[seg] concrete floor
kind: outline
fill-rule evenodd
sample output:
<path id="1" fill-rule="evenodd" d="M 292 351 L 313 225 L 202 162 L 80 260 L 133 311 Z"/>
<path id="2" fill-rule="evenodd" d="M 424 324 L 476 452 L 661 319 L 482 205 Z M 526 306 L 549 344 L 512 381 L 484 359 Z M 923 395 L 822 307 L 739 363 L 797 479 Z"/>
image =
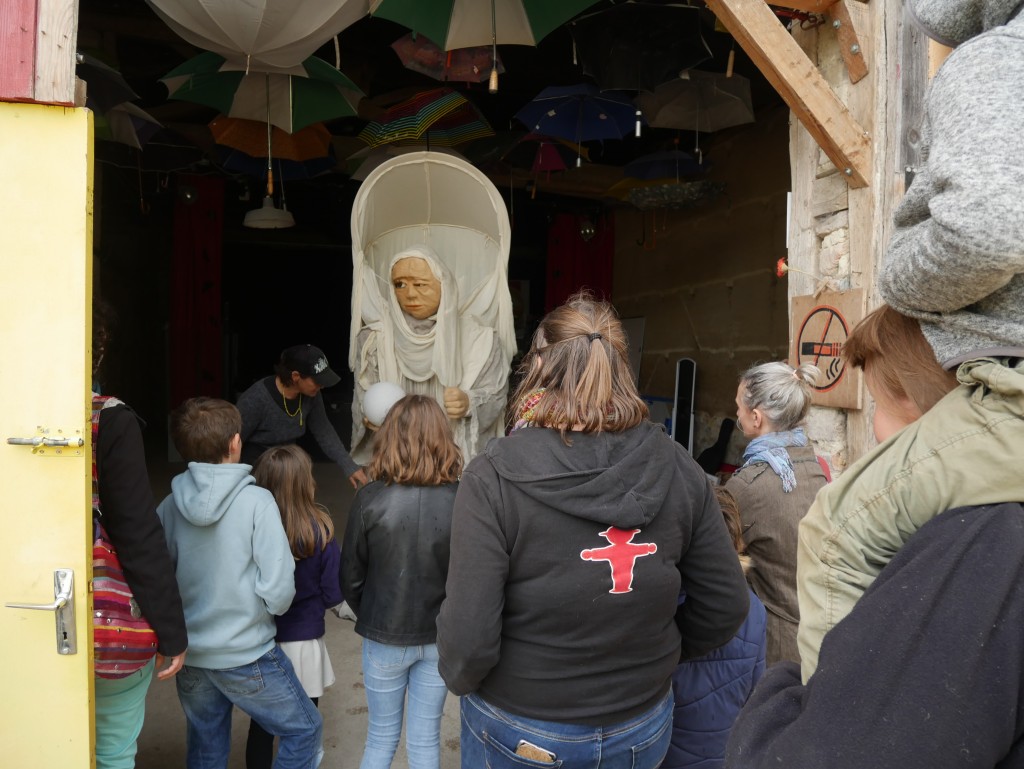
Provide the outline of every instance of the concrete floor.
<path id="1" fill-rule="evenodd" d="M 361 638 L 354 631 L 354 622 L 339 619 L 328 613 L 326 642 L 337 679 L 320 700 L 319 707 L 324 719 L 324 769 L 357 769 L 360 763 L 366 733 L 367 711 L 361 668 Z M 146 720 L 139 742 L 136 766 L 140 769 L 179 769 L 185 765 L 185 720 L 178 701 L 173 681 L 162 682 L 154 680 L 148 693 Z M 317 462 L 313 468 L 318 486 L 318 501 L 327 507 L 335 523 L 337 538 L 341 541 L 354 492 L 335 464 Z M 445 706 L 441 738 L 441 769 L 459 769 L 459 699 L 450 694 Z M 249 718 L 236 710 L 233 722 L 231 756 L 228 769 L 245 769 L 244 750 Z M 158 502 L 169 492 L 170 478 L 185 468 L 180 462 L 150 466 L 151 480 Z M 408 769 L 403 737 L 393 764 L 393 769 Z"/>

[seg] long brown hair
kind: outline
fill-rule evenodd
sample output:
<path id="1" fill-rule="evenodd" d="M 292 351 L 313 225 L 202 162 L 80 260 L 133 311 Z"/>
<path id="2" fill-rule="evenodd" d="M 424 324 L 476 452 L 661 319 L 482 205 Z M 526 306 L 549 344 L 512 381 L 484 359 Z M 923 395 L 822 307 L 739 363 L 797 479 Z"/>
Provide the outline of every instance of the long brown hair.
<path id="1" fill-rule="evenodd" d="M 623 431 L 639 424 L 650 414 L 647 405 L 639 396 L 627 358 L 627 339 L 615 309 L 610 303 L 596 300 L 588 291 L 580 291 L 542 319 L 534 336 L 531 348 L 520 369 L 521 381 L 512 400 L 514 421 L 525 400 L 540 389 L 544 391 L 533 412 L 531 422 L 534 426 L 559 428 L 564 440 L 567 430 L 578 429 L 584 432 Z"/>
<path id="2" fill-rule="evenodd" d="M 405 395 L 391 407 L 375 437 L 373 451 L 368 470 L 370 476 L 389 485 L 394 484 L 422 486 L 436 486 L 457 481 L 461 474 L 463 463 L 461 451 L 454 440 L 447 416 L 433 398 L 421 395 Z"/>
<path id="3" fill-rule="evenodd" d="M 308 454 L 296 445 L 289 444 L 271 448 L 261 454 L 254 464 L 253 475 L 258 485 L 269 490 L 273 495 L 277 503 L 293 556 L 298 560 L 314 555 L 318 543 L 322 551 L 334 536 L 334 525 L 325 508 L 315 502 L 316 484 L 312 474 L 312 463 Z"/>

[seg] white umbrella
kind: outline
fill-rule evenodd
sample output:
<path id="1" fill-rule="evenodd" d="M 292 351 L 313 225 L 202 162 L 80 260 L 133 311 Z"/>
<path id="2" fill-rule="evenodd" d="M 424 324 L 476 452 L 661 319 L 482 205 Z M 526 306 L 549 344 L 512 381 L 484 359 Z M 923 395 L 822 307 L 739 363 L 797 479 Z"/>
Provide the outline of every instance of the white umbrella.
<path id="1" fill-rule="evenodd" d="M 714 132 L 728 127 L 754 122 L 755 118 L 751 100 L 750 83 L 747 78 L 737 75 L 729 76 L 722 74 L 691 69 L 686 71 L 685 76 L 661 84 L 652 93 L 640 93 L 634 100 L 652 127 L 671 128 L 704 132 Z"/>
<path id="2" fill-rule="evenodd" d="M 224 57 L 229 63 L 262 72 L 280 72 L 288 74 L 301 74 L 296 68 L 326 42 L 369 12 L 368 0 L 145 0 L 158 16 L 176 33 L 191 44 Z"/>

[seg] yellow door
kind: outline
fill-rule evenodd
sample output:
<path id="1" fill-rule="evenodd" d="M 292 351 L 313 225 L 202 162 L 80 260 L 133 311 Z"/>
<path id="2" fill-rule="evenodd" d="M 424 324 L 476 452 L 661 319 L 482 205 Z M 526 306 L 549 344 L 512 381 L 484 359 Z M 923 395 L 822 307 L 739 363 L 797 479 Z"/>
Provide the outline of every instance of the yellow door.
<path id="1" fill-rule="evenodd" d="M 88 111 L 31 104 L 0 103 L 0 296 L 0 694 L 0 722 L 4 736 L 0 764 L 7 767 L 53 767 L 83 769 L 93 764 L 91 706 L 91 626 L 89 608 L 91 456 L 87 430 L 90 377 L 92 190 L 92 123 Z M 55 573 L 74 582 L 68 605 L 73 607 L 73 623 L 67 611 L 8 607 L 11 603 L 46 607 L 55 603 Z M 12 444 L 11 439 L 45 439 L 44 445 Z"/>

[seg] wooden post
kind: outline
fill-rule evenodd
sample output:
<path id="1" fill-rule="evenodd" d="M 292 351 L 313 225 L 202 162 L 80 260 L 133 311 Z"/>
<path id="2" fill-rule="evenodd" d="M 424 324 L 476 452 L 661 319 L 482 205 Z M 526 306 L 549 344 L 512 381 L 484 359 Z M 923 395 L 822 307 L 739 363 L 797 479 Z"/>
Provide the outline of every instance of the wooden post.
<path id="1" fill-rule="evenodd" d="M 1 0 L 0 5 L 0 101 L 31 102 L 68 106 L 75 105 L 75 75 L 78 7 L 77 0 Z"/>

